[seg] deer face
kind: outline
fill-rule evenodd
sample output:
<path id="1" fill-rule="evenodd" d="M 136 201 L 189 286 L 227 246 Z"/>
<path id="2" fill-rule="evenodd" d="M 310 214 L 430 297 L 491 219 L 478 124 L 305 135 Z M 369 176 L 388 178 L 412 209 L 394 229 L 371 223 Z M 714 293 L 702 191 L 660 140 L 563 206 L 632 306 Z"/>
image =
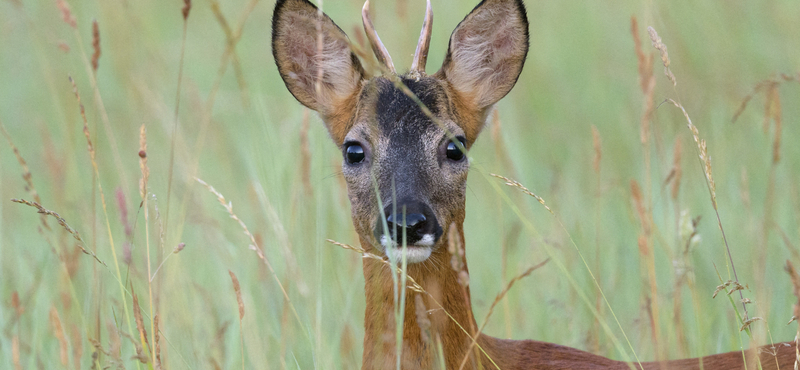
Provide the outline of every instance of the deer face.
<path id="1" fill-rule="evenodd" d="M 342 147 L 344 158 L 343 173 L 347 181 L 354 223 L 360 236 L 368 236 L 372 245 L 385 253 L 404 243 L 408 246 L 408 262 L 423 262 L 438 245 L 445 227 L 451 223 L 463 220 L 464 197 L 468 166 L 467 158 L 458 146 L 466 146 L 465 132 L 453 117 L 448 96 L 440 81 L 432 77 L 416 79 L 400 78 L 401 82 L 411 90 L 429 110 L 432 117 L 426 115 L 416 103 L 386 78 L 378 77 L 365 84 L 353 127 L 346 133 Z"/>
<path id="2" fill-rule="evenodd" d="M 350 47 L 347 37 L 330 19 L 305 0 L 278 0 L 273 19 L 273 51 L 279 71 L 290 92 L 304 105 L 319 112 L 335 143 L 340 147 L 343 157 L 342 172 L 346 180 L 354 225 L 366 249 L 372 248 L 392 258 L 398 257 L 400 244 L 408 247 L 407 259 L 411 263 L 423 262 L 443 244 L 442 236 L 449 225 L 463 223 L 468 160 L 464 151 L 474 143 L 492 105 L 509 92 L 521 71 L 528 48 L 527 20 L 520 0 L 485 0 L 472 11 L 453 32 L 445 61 L 440 71 L 429 77 L 424 71 L 432 19 L 430 4 L 412 69 L 407 75 L 397 75 L 389 56 L 372 27 L 365 4 L 364 23 L 375 54 L 384 65 L 385 74 L 377 77 L 368 76 Z"/>

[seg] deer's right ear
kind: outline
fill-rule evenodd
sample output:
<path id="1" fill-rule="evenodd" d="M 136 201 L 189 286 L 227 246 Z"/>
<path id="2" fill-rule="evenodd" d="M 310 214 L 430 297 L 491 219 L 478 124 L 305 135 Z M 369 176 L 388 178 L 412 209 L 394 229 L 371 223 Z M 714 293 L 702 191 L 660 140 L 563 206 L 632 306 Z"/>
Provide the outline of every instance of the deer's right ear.
<path id="1" fill-rule="evenodd" d="M 351 117 L 354 112 L 358 92 L 365 77 L 364 71 L 357 57 L 351 50 L 347 36 L 328 16 L 319 12 L 316 6 L 306 0 L 278 0 L 273 15 L 272 43 L 273 55 L 280 74 L 287 87 L 297 100 L 309 108 L 319 112 L 335 140 L 347 128 L 338 126 L 348 125 L 346 117 Z M 320 32 L 322 44 L 318 44 Z"/>

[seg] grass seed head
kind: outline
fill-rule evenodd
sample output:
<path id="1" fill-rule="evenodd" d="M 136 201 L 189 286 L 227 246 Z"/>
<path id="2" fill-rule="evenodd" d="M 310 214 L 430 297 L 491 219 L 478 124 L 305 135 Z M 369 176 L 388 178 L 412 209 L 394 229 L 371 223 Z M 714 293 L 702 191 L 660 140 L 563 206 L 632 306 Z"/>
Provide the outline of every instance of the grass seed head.
<path id="1" fill-rule="evenodd" d="M 91 65 L 94 72 L 98 70 L 99 63 L 99 59 L 101 55 L 100 40 L 100 35 L 98 23 L 95 18 L 92 23 L 92 42 L 93 54 L 91 58 Z"/>
<path id="2" fill-rule="evenodd" d="M 192 4 L 191 0 L 184 0 L 184 5 L 181 11 L 184 20 L 185 22 L 188 18 L 192 5 Z"/>
<path id="3" fill-rule="evenodd" d="M 744 331 L 745 329 L 749 328 L 750 325 L 757 321 L 761 321 L 765 320 L 761 317 L 753 317 L 753 318 L 746 320 L 740 328 L 740 331 Z"/>
<path id="4" fill-rule="evenodd" d="M 20 302 L 19 295 L 17 291 L 13 291 L 11 297 L 11 304 L 17 316 L 17 317 L 21 316 L 24 311 L 24 309 L 21 304 Z"/>
<path id="5" fill-rule="evenodd" d="M 146 330 L 142 316 L 141 309 L 139 304 L 137 295 L 135 294 L 133 286 L 131 281 L 131 292 L 133 303 L 133 312 L 136 324 L 137 329 L 139 334 L 139 339 L 142 347 L 149 347 L 149 343 Z M 149 362 L 149 358 L 143 353 L 139 353 L 141 362 L 145 363 Z M 141 351 L 141 347 L 137 352 Z"/>
<path id="6" fill-rule="evenodd" d="M 140 195 L 143 201 L 145 199 L 147 192 L 147 185 L 149 178 L 149 169 L 147 165 L 147 157 L 146 153 L 147 147 L 147 139 L 146 128 L 143 123 L 140 128 L 140 149 L 139 153 L 140 161 L 140 169 L 142 174 L 142 178 L 140 180 Z"/>
<path id="7" fill-rule="evenodd" d="M 161 357 L 160 337 L 159 320 L 159 315 L 157 314 L 153 317 L 154 323 L 154 331 L 153 336 L 154 334 L 155 350 L 155 370 L 162 370 Z"/>
<path id="8" fill-rule="evenodd" d="M 36 208 L 40 214 L 51 216 L 57 220 L 57 222 L 79 242 L 77 245 L 83 253 L 91 256 L 98 262 L 106 266 L 108 265 L 98 258 L 94 252 L 90 251 L 85 248 L 85 243 L 78 232 L 70 226 L 67 223 L 58 213 L 47 209 L 37 202 L 33 202 L 22 199 L 11 199 L 12 202 L 27 205 Z"/>
<path id="9" fill-rule="evenodd" d="M 56 5 L 61 12 L 63 21 L 67 24 L 74 29 L 77 29 L 77 23 L 75 18 L 72 13 L 68 3 L 64 0 L 56 0 Z"/>
<path id="10" fill-rule="evenodd" d="M 229 269 L 229 275 L 230 275 L 237 300 L 239 312 L 239 318 L 240 322 L 243 319 L 245 311 L 243 310 L 245 309 L 241 293 L 241 290 L 239 281 L 235 274 Z"/>
<path id="11" fill-rule="evenodd" d="M 501 179 L 505 181 L 505 185 L 517 188 L 524 193 L 536 199 L 539 203 L 543 205 L 546 210 L 552 214 L 555 214 L 550 207 L 546 203 L 544 199 L 530 191 L 530 190 L 517 181 L 511 179 L 504 176 L 491 173 L 490 175 L 497 178 Z"/>
<path id="12" fill-rule="evenodd" d="M 648 27 L 648 31 L 653 47 L 657 49 L 660 53 L 661 58 L 664 66 L 664 74 L 675 87 L 676 85 L 676 79 L 669 67 L 670 65 L 670 61 L 669 56 L 667 51 L 667 47 L 662 41 L 653 27 Z"/>

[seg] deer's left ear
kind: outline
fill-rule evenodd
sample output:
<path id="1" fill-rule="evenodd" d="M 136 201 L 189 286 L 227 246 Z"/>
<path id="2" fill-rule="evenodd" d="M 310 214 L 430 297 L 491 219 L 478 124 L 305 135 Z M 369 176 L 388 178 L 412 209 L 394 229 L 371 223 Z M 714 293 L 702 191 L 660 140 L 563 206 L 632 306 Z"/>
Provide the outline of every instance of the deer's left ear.
<path id="1" fill-rule="evenodd" d="M 528 21 L 522 0 L 484 0 L 456 27 L 451 36 L 448 51 L 441 69 L 436 76 L 447 81 L 463 103 L 485 117 L 488 109 L 507 94 L 515 84 L 522 70 L 529 47 Z"/>

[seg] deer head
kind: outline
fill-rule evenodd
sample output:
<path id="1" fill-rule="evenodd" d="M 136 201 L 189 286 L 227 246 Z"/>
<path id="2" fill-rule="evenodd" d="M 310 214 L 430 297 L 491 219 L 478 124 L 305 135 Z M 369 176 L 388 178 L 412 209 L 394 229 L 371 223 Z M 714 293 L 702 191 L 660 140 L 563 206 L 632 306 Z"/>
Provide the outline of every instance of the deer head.
<path id="1" fill-rule="evenodd" d="M 336 145 L 341 149 L 343 157 L 342 167 L 352 207 L 352 220 L 364 246 L 383 254 L 396 250 L 391 247 L 405 243 L 408 247 L 408 262 L 415 263 L 424 262 L 441 247 L 443 234 L 451 223 L 463 224 L 466 182 L 469 163 L 462 149 L 469 149 L 478 136 L 492 106 L 510 91 L 522 70 L 528 48 L 528 25 L 522 0 L 483 0 L 453 31 L 442 68 L 433 75 L 426 74 L 425 67 L 432 23 L 432 14 L 429 2 L 413 65 L 407 74 L 397 74 L 391 59 L 369 19 L 367 2 L 362 13 L 367 36 L 384 73 L 378 76 L 369 76 L 351 47 L 348 37 L 331 19 L 306 0 L 278 0 L 274 13 L 272 42 L 274 58 L 286 86 L 299 102 L 319 113 Z"/>

